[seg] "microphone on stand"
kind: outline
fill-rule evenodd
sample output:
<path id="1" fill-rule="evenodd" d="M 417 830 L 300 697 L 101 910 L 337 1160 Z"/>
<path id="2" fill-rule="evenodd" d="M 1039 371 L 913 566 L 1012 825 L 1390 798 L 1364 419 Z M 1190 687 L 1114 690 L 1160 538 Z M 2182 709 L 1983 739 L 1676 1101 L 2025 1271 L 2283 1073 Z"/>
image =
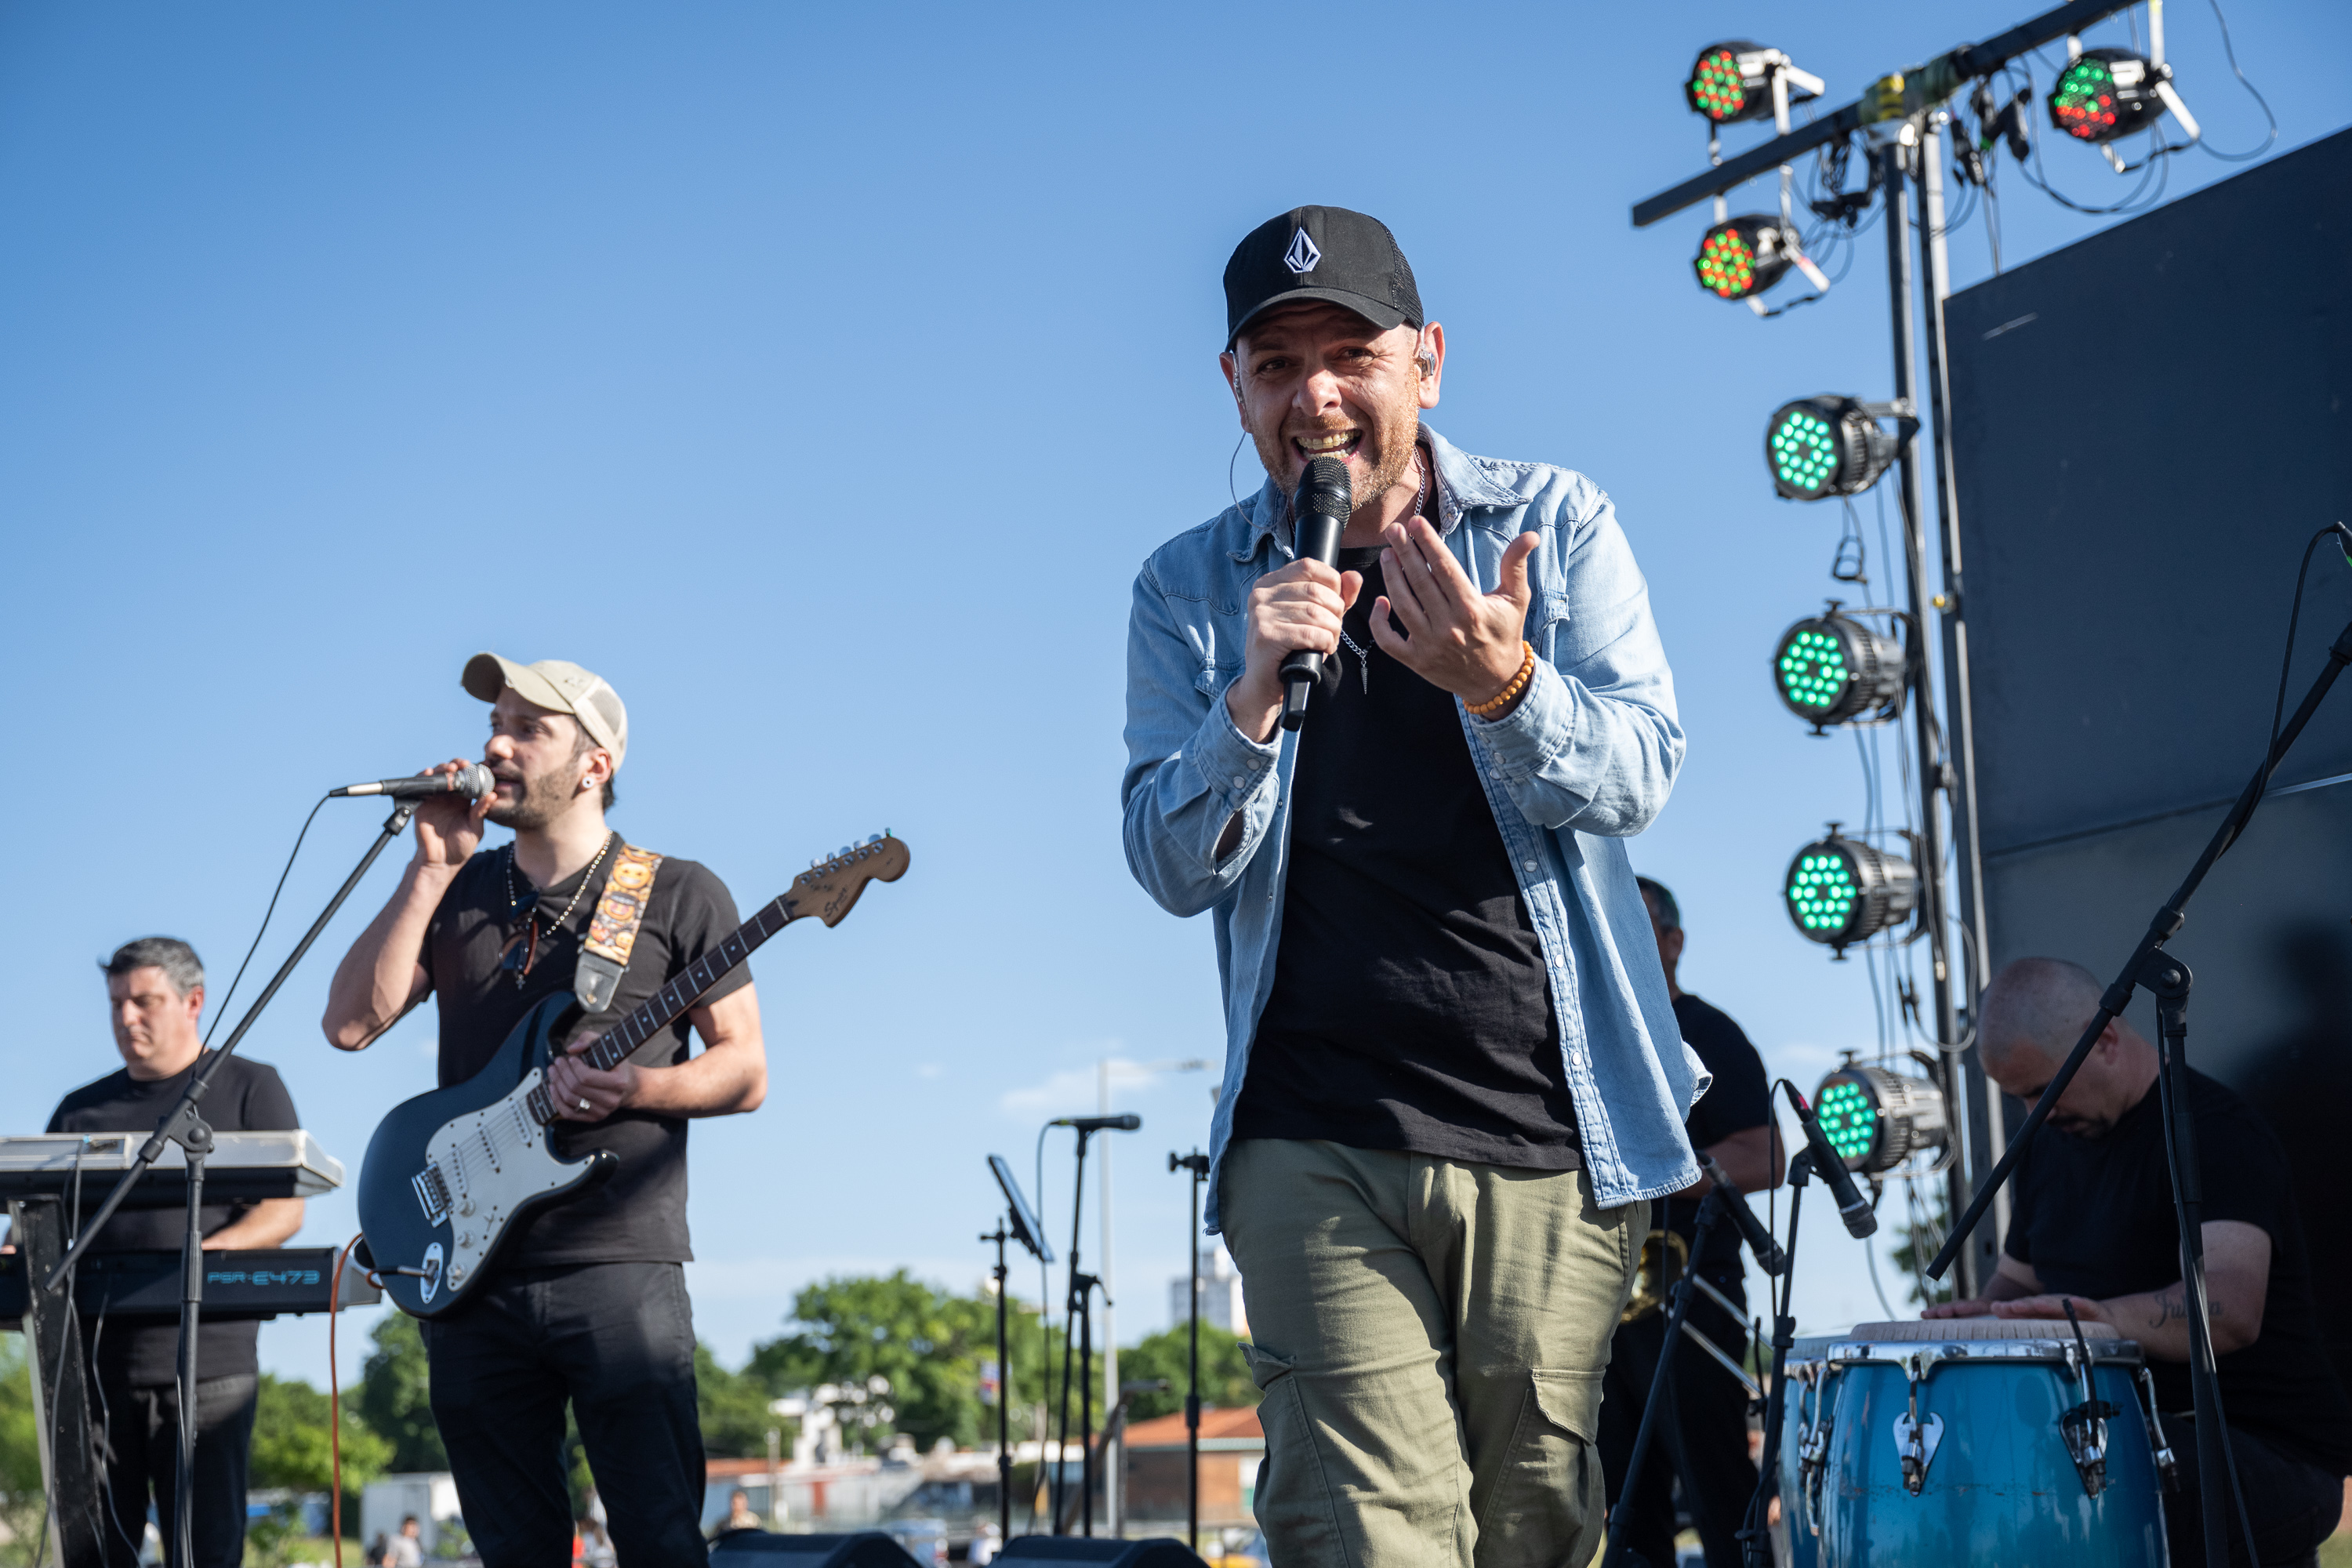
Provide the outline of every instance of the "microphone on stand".
<path id="1" fill-rule="evenodd" d="M 1731 1183 L 1717 1162 L 1702 1152 L 1697 1155 L 1702 1167 L 1723 1197 L 1723 1206 L 1737 1224 L 1759 1265 L 1768 1276 L 1779 1276 L 1787 1268 L 1787 1256 L 1760 1219 L 1754 1215 L 1743 1193 Z"/>
<path id="2" fill-rule="evenodd" d="M 1139 1130 L 1141 1123 L 1140 1116 L 1130 1112 L 1118 1115 L 1054 1119 L 1047 1126 L 1066 1127 L 1084 1132 L 1108 1131 L 1132 1131 Z"/>
<path id="3" fill-rule="evenodd" d="M 1821 1129 L 1812 1109 L 1795 1089 L 1784 1079 L 1781 1086 L 1798 1114 L 1816 1170 L 1829 1187 L 1848 1233 L 1856 1239 L 1867 1238 L 1877 1230 L 1876 1215 L 1860 1193 L 1843 1159 L 1833 1151 Z"/>
<path id="4" fill-rule="evenodd" d="M 1319 561 L 1328 566 L 1336 564 L 1339 538 L 1352 509 L 1351 482 L 1344 461 L 1326 456 L 1310 461 L 1294 499 L 1293 525 L 1297 557 Z M 1280 727 L 1296 732 L 1302 725 L 1310 692 L 1320 679 L 1325 656 L 1319 651 L 1298 649 L 1286 656 L 1278 668 L 1285 690 Z"/>
<path id="5" fill-rule="evenodd" d="M 456 793 L 478 801 L 492 794 L 497 782 L 490 769 L 478 763 L 467 763 L 455 774 L 432 773 L 353 784 L 329 791 L 330 797 L 363 796 L 382 796 L 395 799 L 413 799 Z"/>

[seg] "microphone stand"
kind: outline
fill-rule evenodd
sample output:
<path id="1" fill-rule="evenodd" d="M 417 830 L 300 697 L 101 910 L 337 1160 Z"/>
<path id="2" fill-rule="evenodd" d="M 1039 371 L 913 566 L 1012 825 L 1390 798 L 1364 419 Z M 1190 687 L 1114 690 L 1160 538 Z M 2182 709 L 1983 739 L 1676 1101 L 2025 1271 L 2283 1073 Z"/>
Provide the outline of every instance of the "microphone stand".
<path id="1" fill-rule="evenodd" d="M 993 1273 L 996 1288 L 996 1338 L 998 1355 L 998 1448 L 997 1468 L 1000 1489 L 1000 1544 L 1011 1541 L 1013 1461 L 1009 1440 L 1009 1409 L 1012 1394 L 1012 1380 L 1009 1356 L 1008 1321 L 1009 1275 L 1005 1245 L 1010 1238 L 1006 1222 L 1001 1217 L 995 1230 L 978 1237 L 983 1243 L 993 1243 L 997 1251 Z"/>
<path id="2" fill-rule="evenodd" d="M 1622 1568 L 1631 1554 L 1628 1525 L 1648 1448 L 1661 1407 L 1667 1403 L 1672 1362 L 1694 1297 L 1693 1284 L 1698 1262 L 1717 1226 L 1725 1218 L 1721 1188 L 1716 1187 L 1702 1199 L 1696 1213 L 1695 1236 L 1688 1253 L 1690 1263 L 1675 1284 L 1672 1308 L 1664 1327 L 1663 1345 L 1625 1473 L 1621 1481 L 1618 1505 L 1607 1522 L 1608 1553 L 1602 1568 Z"/>
<path id="3" fill-rule="evenodd" d="M 2218 1563 L 2227 1560 L 2227 1534 L 2221 1513 L 2235 1491 L 2212 1353 L 2203 1273 L 2200 1222 L 2201 1188 L 2187 1100 L 2186 1011 L 2190 978 L 2187 966 L 2163 951 L 2185 922 L 2185 908 L 2218 860 L 2241 837 L 2266 792 L 2273 773 L 2352 658 L 2352 624 L 2347 624 L 2327 651 L 2327 663 L 2271 744 L 2262 763 L 2179 886 L 2158 910 L 2086 1028 L 2045 1089 L 1926 1272 L 1942 1279 L 2108 1024 L 2126 1009 L 2137 988 L 2146 986 L 2158 1002 L 2159 1077 L 2168 1172 L 2179 1215 L 2186 1315 L 2191 1331 L 2191 1375 L 2198 1434 L 2201 1521 L 2207 1562 Z M 2238 1510 L 2247 1531 L 2251 1553 L 2252 1526 Z"/>
<path id="4" fill-rule="evenodd" d="M 1206 1156 L 1197 1151 L 1188 1156 L 1169 1155 L 1171 1172 L 1181 1168 L 1191 1173 L 1191 1224 L 1188 1232 L 1191 1287 L 1189 1321 L 1188 1391 L 1184 1410 L 1187 1432 L 1187 1544 L 1196 1555 L 1199 1550 L 1199 1526 L 1200 1349 L 1201 1293 L 1199 1237 L 1201 1189 L 1210 1168 Z"/>
<path id="5" fill-rule="evenodd" d="M 60 1293 L 81 1257 L 169 1144 L 177 1143 L 184 1151 L 187 1180 L 182 1264 L 182 1294 L 176 1376 L 179 1426 L 175 1476 L 173 1556 L 182 1568 L 193 1568 L 194 1450 L 197 1436 L 195 1396 L 204 1284 L 201 1214 L 205 1160 L 214 1146 L 214 1130 L 201 1116 L 200 1105 L 215 1076 L 383 850 L 404 830 L 415 808 L 412 801 L 396 803 L 381 833 L 222 1045 L 201 1062 L 175 1107 L 161 1122 L 42 1285 L 50 1294 Z"/>
<path id="6" fill-rule="evenodd" d="M 1774 1319 L 1770 1382 L 1767 1396 L 1759 1481 L 1748 1506 L 1745 1526 L 1736 1533 L 1743 1547 L 1743 1560 L 1748 1568 L 1769 1568 L 1771 1554 L 1767 1514 L 1769 1499 L 1776 1494 L 1784 1396 L 1786 1360 L 1796 1335 L 1792 1307 L 1801 1195 L 1813 1173 L 1813 1153 L 1809 1145 L 1790 1161 L 1787 1184 L 1790 1191 L 1789 1228 L 1783 1287 Z"/>
<path id="7" fill-rule="evenodd" d="M 1090 1129 L 1077 1126 L 1069 1271 L 1066 1302 L 1064 1362 L 1052 1495 L 1054 1534 L 1066 1533 L 1063 1500 L 1066 1486 L 1066 1443 L 1069 1430 L 1069 1404 L 1072 1383 L 1073 1324 L 1086 1340 L 1086 1390 L 1084 1420 L 1091 1428 L 1091 1293 L 1099 1281 L 1079 1271 L 1085 1166 Z M 1092 1460 L 1090 1451 L 1082 1453 L 1082 1488 L 1091 1480 Z M 1091 1493 L 1086 1494 L 1087 1533 L 1091 1535 Z"/>

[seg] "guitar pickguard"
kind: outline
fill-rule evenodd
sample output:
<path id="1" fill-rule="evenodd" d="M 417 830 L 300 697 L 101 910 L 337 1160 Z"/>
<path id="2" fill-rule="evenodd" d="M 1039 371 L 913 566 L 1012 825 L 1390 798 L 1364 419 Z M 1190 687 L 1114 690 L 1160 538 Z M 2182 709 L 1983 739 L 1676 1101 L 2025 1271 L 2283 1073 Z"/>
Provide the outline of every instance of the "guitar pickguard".
<path id="1" fill-rule="evenodd" d="M 446 1220 L 451 1234 L 445 1275 L 452 1289 L 462 1289 L 524 1205 L 577 1184 L 591 1173 L 591 1163 L 561 1162 L 552 1154 L 547 1134 L 531 1118 L 524 1103 L 543 1075 L 532 1068 L 506 1097 L 446 1123 L 427 1141 L 425 1163 L 412 1181 L 428 1226 Z"/>

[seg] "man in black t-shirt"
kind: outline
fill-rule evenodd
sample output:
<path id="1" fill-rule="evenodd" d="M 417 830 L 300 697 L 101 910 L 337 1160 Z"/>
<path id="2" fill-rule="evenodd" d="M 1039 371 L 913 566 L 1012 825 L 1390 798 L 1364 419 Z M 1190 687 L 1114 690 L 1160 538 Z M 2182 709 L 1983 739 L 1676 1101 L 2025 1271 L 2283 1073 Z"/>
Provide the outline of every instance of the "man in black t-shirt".
<path id="1" fill-rule="evenodd" d="M 81 1323 L 109 1521 L 102 1542 L 109 1568 L 133 1568 L 138 1560 L 152 1493 L 163 1540 L 163 1562 L 175 1562 L 179 1332 L 176 1321 L 110 1322 L 100 1316 Z M 150 936 L 123 945 L 104 964 L 113 1034 L 124 1068 L 66 1095 L 47 1122 L 50 1133 L 152 1132 L 177 1104 L 204 1054 L 199 1026 L 205 997 L 203 967 L 190 944 L 174 938 Z M 247 1462 L 257 1394 L 257 1322 L 205 1319 L 198 1332 L 192 1546 L 198 1568 L 234 1568 L 243 1561 Z M 299 1124 L 289 1095 L 272 1067 L 233 1056 L 215 1074 L 203 1104 L 205 1119 L 216 1132 L 294 1130 Z M 200 1218 L 206 1250 L 268 1248 L 281 1246 L 302 1224 L 303 1200 L 290 1197 L 203 1206 Z M 177 1251 L 184 1243 L 186 1213 L 180 1200 L 156 1204 L 133 1196 L 92 1243 L 98 1252 Z"/>
<path id="2" fill-rule="evenodd" d="M 1675 1562 L 1673 1482 L 1677 1474 L 1709 1568 L 1738 1568 L 1743 1554 L 1737 1537 L 1759 1476 L 1749 1455 L 1746 1390 L 1686 1336 L 1677 1344 L 1668 1383 L 1669 1403 L 1654 1427 L 1628 1531 L 1633 1552 L 1657 1568 Z M 1678 965 L 1686 940 L 1676 900 L 1663 884 L 1639 878 L 1682 1037 L 1703 1059 L 1714 1080 L 1685 1123 L 1693 1147 L 1713 1158 L 1742 1193 L 1780 1186 L 1786 1167 L 1770 1109 L 1769 1076 L 1756 1048 L 1731 1017 L 1678 985 Z M 1664 1309 L 1617 1330 L 1606 1379 L 1600 1439 L 1613 1513 L 1664 1343 Z M 1738 1232 L 1726 1221 L 1690 1262 L 1696 1274 L 1743 1308 L 1745 1274 Z M 1688 1321 L 1736 1357 L 1748 1334 L 1747 1322 L 1700 1293 Z M 1696 1209 L 1713 1183 L 1704 1175 L 1696 1185 L 1660 1201 L 1660 1226 L 1691 1246 L 1696 1242 Z"/>
<path id="3" fill-rule="evenodd" d="M 562 1458 L 567 1404 L 577 1424 L 622 1563 L 662 1567 L 703 1559 L 699 1518 L 706 1479 L 693 1370 L 694 1336 L 681 1265 L 692 1257 L 686 1222 L 688 1119 L 754 1110 L 766 1091 L 764 1049 L 748 968 L 737 966 L 672 1026 L 609 1073 L 590 1068 L 577 1053 L 734 931 L 738 912 L 724 884 L 694 861 L 660 860 L 625 970 L 607 1006 L 580 1020 L 548 1074 L 556 1152 L 569 1160 L 600 1149 L 618 1156 L 614 1174 L 583 1196 L 545 1209 L 509 1235 L 489 1274 L 463 1306 L 424 1324 L 435 1417 L 451 1460 L 467 1527 L 488 1568 L 564 1568 L 573 1528 Z M 362 1049 L 429 994 L 439 997 L 439 1081 L 456 1085 L 481 1071 L 516 1024 L 546 997 L 572 992 L 582 942 L 624 845 L 604 823 L 626 742 L 626 712 L 610 685 L 576 665 L 551 659 L 526 666 L 485 653 L 467 664 L 463 687 L 492 708 L 484 761 L 499 782 L 491 797 L 436 796 L 418 808 L 415 854 L 391 901 L 345 957 L 331 985 L 325 1030 L 338 1047 Z M 485 821 L 514 829 L 511 845 L 477 854 Z M 688 1025 L 706 1048 L 690 1052 Z"/>
<path id="4" fill-rule="evenodd" d="M 1981 1315 L 2063 1321 L 2070 1299 L 2079 1319 L 2140 1343 L 2149 1362 L 2168 1444 L 2178 1458 L 2182 1491 L 2167 1499 L 2168 1530 L 2175 1568 L 2202 1563 L 2202 1537 L 2178 1219 L 2166 1164 L 2157 1049 L 2119 1018 L 2109 1024 L 2016 1169 L 2005 1252 L 1981 1298 L 1927 1310 L 1927 1318 Z M 2201 1226 L 2208 1302 L 2220 1388 L 2242 1490 L 2263 1563 L 2312 1563 L 2316 1544 L 2334 1531 L 2343 1507 L 2342 1478 L 2352 1471 L 2352 1414 L 2319 1334 L 2305 1246 L 2284 1150 L 2273 1131 L 2231 1089 L 2192 1069 L 2187 1079 L 2202 1191 Z M 2032 958 L 2015 961 L 1997 974 L 1981 1005 L 1979 1047 L 1986 1071 L 2009 1095 L 2036 1100 L 2098 1007 L 2104 988 L 2089 971 L 2062 960 Z M 2242 1562 L 2241 1530 L 2231 1510 L 2232 1562 Z"/>

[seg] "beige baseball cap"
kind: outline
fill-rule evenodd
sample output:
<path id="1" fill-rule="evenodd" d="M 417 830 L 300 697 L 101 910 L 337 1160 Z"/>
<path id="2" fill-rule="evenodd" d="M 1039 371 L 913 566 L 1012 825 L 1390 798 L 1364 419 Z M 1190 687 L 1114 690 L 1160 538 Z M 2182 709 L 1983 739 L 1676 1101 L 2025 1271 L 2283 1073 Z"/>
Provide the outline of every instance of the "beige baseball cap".
<path id="1" fill-rule="evenodd" d="M 529 701 L 552 710 L 572 714 L 593 741 L 612 753 L 615 773 L 626 753 L 627 721 L 624 704 L 609 682 L 569 660 L 546 659 L 525 665 L 486 651 L 468 659 L 460 679 L 465 691 L 483 701 L 495 702 L 502 690 L 509 688 Z"/>

